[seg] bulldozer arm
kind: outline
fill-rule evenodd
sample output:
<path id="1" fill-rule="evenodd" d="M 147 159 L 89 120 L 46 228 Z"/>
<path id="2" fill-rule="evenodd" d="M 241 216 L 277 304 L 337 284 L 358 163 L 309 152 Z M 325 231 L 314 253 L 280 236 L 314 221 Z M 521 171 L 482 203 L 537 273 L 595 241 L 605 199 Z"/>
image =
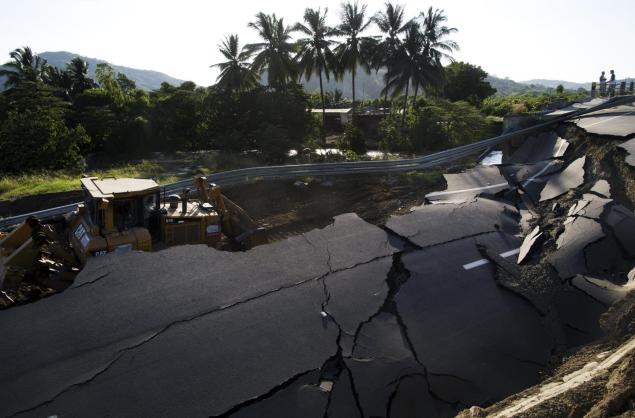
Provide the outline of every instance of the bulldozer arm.
<path id="1" fill-rule="evenodd" d="M 0 237 L 0 288 L 12 287 L 17 285 L 27 278 L 36 279 L 65 279 L 75 274 L 68 275 L 77 265 L 77 259 L 60 241 L 58 235 L 50 225 L 42 225 L 37 219 L 31 218 L 17 227 L 11 232 Z"/>
<path id="2" fill-rule="evenodd" d="M 266 229 L 260 226 L 239 206 L 221 193 L 221 188 L 217 185 L 208 183 L 206 177 L 199 177 L 194 179 L 194 185 L 198 190 L 201 200 L 214 205 L 221 217 L 223 233 L 241 246 L 248 248 L 267 243 Z"/>
<path id="3" fill-rule="evenodd" d="M 239 206 L 225 196 L 221 196 L 227 212 L 226 216 L 229 220 L 231 232 L 227 235 L 238 243 L 248 248 L 267 243 L 268 241 L 265 228 L 261 227 Z"/>

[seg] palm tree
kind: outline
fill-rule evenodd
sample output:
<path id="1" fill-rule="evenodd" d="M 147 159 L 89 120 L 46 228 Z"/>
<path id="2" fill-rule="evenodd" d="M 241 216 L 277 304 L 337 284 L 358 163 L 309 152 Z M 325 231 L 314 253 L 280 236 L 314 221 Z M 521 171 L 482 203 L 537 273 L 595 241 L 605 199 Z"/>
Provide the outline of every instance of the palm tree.
<path id="1" fill-rule="evenodd" d="M 228 60 L 224 62 L 211 65 L 220 69 L 220 73 L 217 78 L 217 85 L 222 89 L 230 91 L 243 91 L 254 87 L 258 82 L 258 78 L 255 72 L 251 70 L 250 66 L 248 62 L 249 55 L 245 48 L 240 49 L 238 35 L 228 35 L 219 47 L 221 54 Z"/>
<path id="2" fill-rule="evenodd" d="M 384 38 L 379 45 L 377 49 L 377 53 L 374 60 L 376 69 L 384 67 L 388 70 L 392 65 L 401 42 L 399 35 L 406 31 L 411 23 L 410 21 L 404 23 L 404 8 L 399 5 L 394 5 L 388 1 L 385 5 L 385 11 L 379 12 L 372 18 L 373 21 L 384 35 Z M 387 99 L 388 91 L 384 91 L 384 105 L 387 106 Z"/>
<path id="3" fill-rule="evenodd" d="M 443 76 L 443 66 L 440 59 L 445 59 L 451 62 L 455 62 L 451 53 L 459 50 L 458 44 L 454 41 L 445 38 L 453 33 L 459 31 L 455 28 L 449 27 L 444 24 L 447 20 L 443 10 L 438 9 L 434 10 L 430 7 L 427 12 L 420 13 L 423 22 L 423 30 L 422 28 L 424 42 L 422 54 L 427 57 L 430 71 L 428 73 L 431 77 L 430 81 L 434 84 L 441 83 Z M 419 85 L 415 83 L 415 96 L 413 100 L 413 106 L 416 106 L 416 96 Z"/>
<path id="4" fill-rule="evenodd" d="M 5 86 L 9 88 L 14 87 L 24 81 L 28 81 L 35 82 L 43 80 L 47 67 L 46 60 L 32 53 L 31 47 L 25 47 L 16 49 L 10 53 L 11 60 L 3 65 L 6 68 L 0 69 L 0 76 L 6 76 Z"/>
<path id="5" fill-rule="evenodd" d="M 371 24 L 371 20 L 365 20 L 366 9 L 366 5 L 359 6 L 356 0 L 354 3 L 344 3 L 341 18 L 342 22 L 339 27 L 339 34 L 345 37 L 345 40 L 335 49 L 335 53 L 338 59 L 338 71 L 341 78 L 346 71 L 351 72 L 352 80 L 352 94 L 353 118 L 355 114 L 355 77 L 358 65 L 362 65 L 367 72 L 370 73 L 370 63 L 374 48 L 376 43 L 374 38 L 360 36 L 363 31 Z"/>
<path id="6" fill-rule="evenodd" d="M 79 57 L 74 57 L 71 61 L 67 63 L 65 72 L 70 80 L 70 93 L 71 97 L 74 97 L 88 89 L 97 87 L 95 81 L 88 77 L 88 64 Z"/>
<path id="7" fill-rule="evenodd" d="M 306 8 L 304 15 L 304 21 L 307 25 L 300 23 L 296 24 L 295 29 L 307 35 L 309 37 L 300 39 L 297 42 L 298 52 L 295 59 L 299 67 L 300 75 L 304 74 L 307 82 L 313 74 L 318 75 L 322 108 L 322 127 L 325 123 L 325 103 L 322 73 L 328 82 L 330 79 L 329 75 L 335 65 L 336 59 L 330 47 L 335 42 L 327 38 L 337 35 L 337 30 L 326 25 L 325 21 L 328 9 L 325 9 L 323 15 L 318 7 L 317 10 Z M 323 143 L 325 143 L 324 129 L 323 127 L 322 132 Z"/>
<path id="8" fill-rule="evenodd" d="M 296 78 L 296 70 L 291 55 L 294 50 L 294 45 L 290 40 L 294 28 L 284 25 L 283 18 L 278 19 L 275 14 L 268 15 L 261 12 L 256 15 L 256 21 L 248 23 L 248 26 L 256 30 L 264 42 L 245 45 L 246 52 L 251 56 L 255 54 L 252 64 L 252 69 L 261 76 L 265 69 L 268 73 L 268 84 L 277 88 L 286 88 L 287 82 Z"/>
<path id="9" fill-rule="evenodd" d="M 431 84 L 440 82 L 441 70 L 440 64 L 425 54 L 426 38 L 418 23 L 412 22 L 408 27 L 405 39 L 395 53 L 394 61 L 392 66 L 385 75 L 384 80 L 386 84 L 385 89 L 389 89 L 393 91 L 394 96 L 405 90 L 404 106 L 402 117 L 402 126 L 405 122 L 409 89 L 411 83 L 415 88 L 415 102 L 419 86 L 425 86 Z"/>
<path id="10" fill-rule="evenodd" d="M 424 52 L 433 59 L 439 62 L 443 58 L 453 62 L 454 60 L 450 53 L 460 50 L 458 45 L 455 41 L 443 39 L 459 30 L 455 28 L 444 25 L 447 20 L 443 10 L 438 9 L 434 10 L 430 7 L 427 12 L 421 12 L 420 16 L 422 20 L 423 30 L 425 39 Z"/>

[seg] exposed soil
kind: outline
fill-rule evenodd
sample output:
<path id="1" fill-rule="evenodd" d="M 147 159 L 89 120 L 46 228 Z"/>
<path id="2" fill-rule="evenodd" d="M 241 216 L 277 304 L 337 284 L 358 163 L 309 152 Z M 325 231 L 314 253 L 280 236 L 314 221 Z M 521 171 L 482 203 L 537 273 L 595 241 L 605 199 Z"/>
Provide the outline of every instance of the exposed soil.
<path id="1" fill-rule="evenodd" d="M 409 173 L 390 175 L 365 175 L 343 176 L 326 180 L 318 179 L 309 179 L 305 181 L 262 181 L 224 189 L 224 193 L 235 202 L 242 206 L 255 221 L 267 228 L 270 241 L 276 241 L 328 225 L 336 215 L 353 211 L 370 223 L 377 225 L 383 224 L 391 214 L 406 213 L 411 207 L 422 204 L 426 193 L 444 188 L 445 181 L 439 171 L 430 171 L 422 173 Z"/>

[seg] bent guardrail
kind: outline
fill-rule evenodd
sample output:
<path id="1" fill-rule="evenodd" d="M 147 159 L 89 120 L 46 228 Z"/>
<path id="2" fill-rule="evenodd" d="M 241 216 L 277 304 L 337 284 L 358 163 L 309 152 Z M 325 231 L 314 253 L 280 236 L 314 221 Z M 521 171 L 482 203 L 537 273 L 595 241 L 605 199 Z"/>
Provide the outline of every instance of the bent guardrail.
<path id="1" fill-rule="evenodd" d="M 614 97 L 601 104 L 587 109 L 575 110 L 536 125 L 473 143 L 423 156 L 410 159 L 350 162 L 336 163 L 322 163 L 276 166 L 254 167 L 215 173 L 207 175 L 208 180 L 223 186 L 233 185 L 247 182 L 257 178 L 276 179 L 311 176 L 325 176 L 372 173 L 385 173 L 416 170 L 429 168 L 448 163 L 483 151 L 494 147 L 514 138 L 540 131 L 554 124 L 589 113 L 608 108 L 624 103 L 635 101 L 635 97 Z M 59 216 L 77 209 L 77 203 L 0 219 L 0 230 L 20 223 L 32 216 L 44 220 Z M 161 186 L 162 193 L 168 194 L 182 191 L 185 187 L 192 187 L 192 178 Z"/>

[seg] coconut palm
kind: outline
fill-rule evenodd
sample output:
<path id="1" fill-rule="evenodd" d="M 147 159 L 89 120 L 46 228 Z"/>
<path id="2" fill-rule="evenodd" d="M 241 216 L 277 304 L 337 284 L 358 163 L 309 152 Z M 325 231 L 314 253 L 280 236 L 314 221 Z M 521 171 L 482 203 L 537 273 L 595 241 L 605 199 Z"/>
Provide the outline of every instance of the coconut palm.
<path id="1" fill-rule="evenodd" d="M 66 64 L 66 69 L 64 72 L 70 80 L 70 93 L 71 97 L 74 97 L 88 89 L 96 87 L 96 83 L 92 79 L 88 77 L 88 65 L 84 60 L 79 57 L 76 57 Z"/>
<path id="2" fill-rule="evenodd" d="M 388 1 L 385 5 L 385 11 L 378 12 L 372 19 L 384 35 L 384 39 L 378 44 L 377 53 L 374 59 L 374 64 L 376 71 L 383 66 L 388 70 L 392 65 L 401 42 L 399 36 L 406 31 L 411 21 L 404 22 L 404 8 L 399 5 L 394 5 Z M 388 92 L 386 89 L 384 100 L 385 106 L 387 103 L 387 98 Z"/>
<path id="3" fill-rule="evenodd" d="M 371 19 L 366 19 L 366 5 L 359 6 L 356 0 L 354 3 L 349 2 L 342 5 L 341 23 L 339 27 L 339 34 L 345 37 L 344 41 L 334 50 L 338 60 L 338 69 L 340 79 L 346 71 L 350 72 L 352 77 L 352 95 L 353 117 L 355 113 L 355 79 L 357 68 L 361 65 L 370 74 L 370 64 L 376 44 L 376 40 L 371 37 L 365 37 L 361 36 L 371 23 Z"/>
<path id="4" fill-rule="evenodd" d="M 227 61 L 211 65 L 220 69 L 220 73 L 217 78 L 217 85 L 222 89 L 230 91 L 243 91 L 254 87 L 258 82 L 258 78 L 255 72 L 251 70 L 250 65 L 248 62 L 249 55 L 245 48 L 240 49 L 238 35 L 228 35 L 219 47 L 219 51 L 227 60 Z"/>
<path id="5" fill-rule="evenodd" d="M 402 117 L 402 126 L 405 122 L 409 89 L 411 83 L 415 88 L 415 95 L 414 99 L 416 102 L 416 95 L 420 86 L 424 87 L 430 84 L 435 84 L 441 81 L 442 69 L 438 63 L 425 53 L 426 38 L 419 24 L 413 21 L 408 27 L 404 41 L 400 45 L 395 54 L 393 64 L 385 75 L 384 80 L 386 84 L 385 89 L 393 90 L 393 95 L 399 94 L 405 90 L 404 105 Z"/>
<path id="6" fill-rule="evenodd" d="M 4 68 L 0 70 L 0 76 L 4 76 L 8 78 L 5 82 L 5 87 L 9 88 L 14 87 L 24 81 L 28 81 L 35 82 L 43 80 L 47 67 L 46 60 L 32 53 L 31 47 L 25 47 L 16 49 L 10 53 L 11 61 L 4 64 Z"/>
<path id="7" fill-rule="evenodd" d="M 264 42 L 249 44 L 244 47 L 250 56 L 254 55 L 252 64 L 252 68 L 257 74 L 262 75 L 266 69 L 267 72 L 268 84 L 277 88 L 286 88 L 287 82 L 296 78 L 297 72 L 291 56 L 294 51 L 294 45 L 291 41 L 291 34 L 295 29 L 284 25 L 283 18 L 277 18 L 275 14 L 267 15 L 261 12 L 256 15 L 256 21 L 248 23 L 248 27 L 255 29 Z"/>
<path id="8" fill-rule="evenodd" d="M 304 23 L 298 23 L 294 29 L 308 36 L 297 41 L 298 52 L 295 59 L 301 76 L 303 73 L 308 81 L 314 73 L 319 78 L 320 94 L 322 109 L 322 124 L 324 127 L 325 119 L 325 101 L 323 87 L 323 74 L 328 82 L 330 79 L 330 73 L 336 64 L 336 60 L 330 45 L 334 45 L 334 40 L 327 39 L 338 34 L 337 30 L 326 25 L 325 21 L 328 9 L 322 13 L 320 9 L 314 9 L 306 8 L 304 15 Z M 324 142 L 324 130 L 322 130 L 322 137 Z"/>
<path id="9" fill-rule="evenodd" d="M 447 20 L 443 10 L 438 9 L 434 10 L 431 6 L 427 12 L 421 12 L 420 17 L 422 21 L 422 29 L 425 39 L 425 46 L 424 44 L 425 53 L 438 62 L 443 58 L 453 62 L 454 60 L 450 53 L 460 50 L 458 45 L 455 41 L 444 39 L 448 36 L 459 31 L 455 28 L 449 27 L 444 24 Z"/>

